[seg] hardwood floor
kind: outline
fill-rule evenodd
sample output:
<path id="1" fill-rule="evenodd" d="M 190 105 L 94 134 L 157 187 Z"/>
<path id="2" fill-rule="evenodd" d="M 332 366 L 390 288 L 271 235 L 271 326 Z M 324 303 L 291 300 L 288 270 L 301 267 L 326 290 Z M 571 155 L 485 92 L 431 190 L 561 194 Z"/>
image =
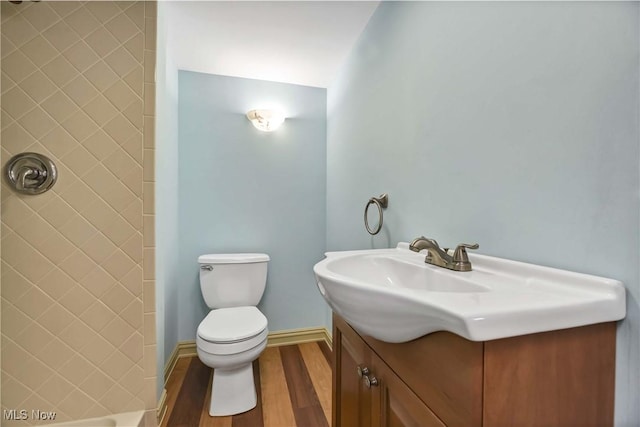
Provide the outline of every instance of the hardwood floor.
<path id="1" fill-rule="evenodd" d="M 179 359 L 167 383 L 167 412 L 160 427 L 329 427 L 331 418 L 331 351 L 324 341 L 295 345 L 267 348 L 254 364 L 254 376 L 258 397 L 258 406 L 252 410 L 235 416 L 223 417 L 212 417 L 208 415 L 213 370 L 201 363 L 197 356 Z"/>

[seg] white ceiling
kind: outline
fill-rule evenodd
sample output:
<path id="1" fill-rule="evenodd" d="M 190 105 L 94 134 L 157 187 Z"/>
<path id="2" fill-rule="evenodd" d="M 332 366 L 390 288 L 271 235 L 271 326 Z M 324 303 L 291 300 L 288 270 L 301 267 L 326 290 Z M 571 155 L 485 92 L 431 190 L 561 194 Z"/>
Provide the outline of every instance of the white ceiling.
<path id="1" fill-rule="evenodd" d="M 168 37 L 172 56 L 179 69 L 222 75 L 241 77 L 327 88 L 379 3 L 374 1 L 163 1 L 167 8 Z"/>

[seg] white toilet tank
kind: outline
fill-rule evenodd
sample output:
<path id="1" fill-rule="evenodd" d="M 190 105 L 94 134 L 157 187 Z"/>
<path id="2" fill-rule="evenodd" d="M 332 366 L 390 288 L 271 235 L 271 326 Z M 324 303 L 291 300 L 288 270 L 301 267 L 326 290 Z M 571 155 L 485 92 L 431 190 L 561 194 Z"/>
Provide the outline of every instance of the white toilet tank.
<path id="1" fill-rule="evenodd" d="M 211 254 L 201 255 L 198 259 L 200 266 L 200 284 L 203 297 L 208 307 L 212 309 L 245 306 L 257 306 L 265 290 L 267 274 L 267 264 L 270 259 L 267 254 L 253 253 L 243 254 Z"/>

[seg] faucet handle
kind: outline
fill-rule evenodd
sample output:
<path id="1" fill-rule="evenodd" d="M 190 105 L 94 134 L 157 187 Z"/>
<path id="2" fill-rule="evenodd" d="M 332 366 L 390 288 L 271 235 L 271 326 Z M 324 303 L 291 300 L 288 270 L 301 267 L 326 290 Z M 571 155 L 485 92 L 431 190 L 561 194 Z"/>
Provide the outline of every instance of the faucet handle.
<path id="1" fill-rule="evenodd" d="M 433 239 L 429 238 L 427 238 L 424 236 L 420 236 L 412 241 L 409 246 L 409 249 L 415 252 L 419 252 L 421 250 L 425 248 L 425 247 L 420 245 L 421 242 L 427 242 L 431 243 L 431 245 L 438 248 L 440 247 L 437 242 Z"/>
<path id="2" fill-rule="evenodd" d="M 439 244 L 438 243 L 435 239 L 429 238 L 423 238 L 426 240 L 430 242 L 436 247 L 440 248 Z"/>
<path id="3" fill-rule="evenodd" d="M 478 249 L 480 245 L 476 243 L 474 244 L 468 244 L 462 243 L 457 246 L 454 252 L 453 257 L 453 262 L 465 263 L 469 263 L 468 255 L 467 254 L 466 249 Z"/>

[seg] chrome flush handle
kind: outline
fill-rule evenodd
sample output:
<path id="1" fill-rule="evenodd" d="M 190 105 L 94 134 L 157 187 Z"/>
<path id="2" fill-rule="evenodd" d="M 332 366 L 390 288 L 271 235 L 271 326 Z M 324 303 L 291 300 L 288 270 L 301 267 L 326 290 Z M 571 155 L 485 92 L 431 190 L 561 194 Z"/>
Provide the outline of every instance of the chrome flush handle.
<path id="1" fill-rule="evenodd" d="M 213 270 L 213 266 L 211 265 L 201 265 L 200 268 L 202 270 L 212 271 Z"/>

